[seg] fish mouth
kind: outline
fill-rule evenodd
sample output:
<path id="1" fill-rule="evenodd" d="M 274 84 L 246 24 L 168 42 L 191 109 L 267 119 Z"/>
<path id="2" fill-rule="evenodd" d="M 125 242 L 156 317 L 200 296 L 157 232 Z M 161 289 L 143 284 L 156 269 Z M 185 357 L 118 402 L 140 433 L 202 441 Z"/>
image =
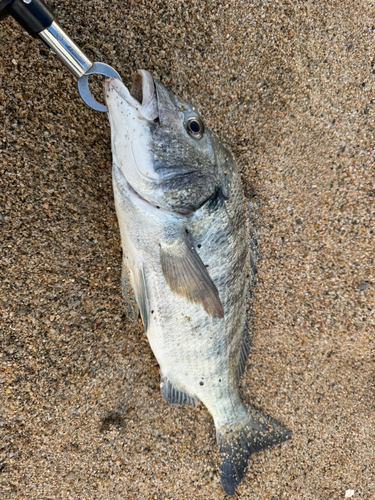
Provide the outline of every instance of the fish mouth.
<path id="1" fill-rule="evenodd" d="M 152 203 L 150 192 L 159 179 L 153 169 L 153 159 L 150 149 L 151 133 L 159 116 L 158 110 L 156 90 L 153 78 L 149 72 L 144 70 L 138 70 L 133 79 L 132 86 L 126 87 L 121 80 L 114 78 L 107 79 L 104 84 L 104 94 L 106 103 L 108 107 L 108 116 L 110 124 L 114 171 L 120 185 L 125 187 L 126 191 L 130 191 L 148 203 Z"/>
<path id="2" fill-rule="evenodd" d="M 153 121 L 157 120 L 159 116 L 156 91 L 154 81 L 151 74 L 145 70 L 138 70 L 133 79 L 130 90 L 123 84 L 121 80 L 112 77 L 105 81 L 104 86 L 104 94 L 107 105 L 108 90 L 114 90 L 124 101 L 138 112 L 140 118 L 143 118 L 149 121 Z"/>

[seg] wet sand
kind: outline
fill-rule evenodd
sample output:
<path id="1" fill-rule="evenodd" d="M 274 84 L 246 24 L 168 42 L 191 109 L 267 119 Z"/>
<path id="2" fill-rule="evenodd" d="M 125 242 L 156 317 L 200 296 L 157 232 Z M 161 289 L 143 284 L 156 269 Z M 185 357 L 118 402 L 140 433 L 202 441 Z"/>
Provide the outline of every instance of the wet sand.
<path id="1" fill-rule="evenodd" d="M 116 68 L 128 84 L 135 69 L 146 68 L 178 96 L 194 101 L 211 126 L 236 156 L 248 197 L 255 206 L 255 222 L 262 254 L 253 301 L 253 350 L 241 383 L 243 398 L 287 425 L 293 432 L 293 440 L 254 457 L 236 498 L 258 500 L 345 498 L 346 490 L 354 490 L 354 498 L 372 499 L 375 495 L 374 343 L 375 339 L 374 249 L 375 213 L 375 55 L 375 7 L 373 1 L 323 1 L 227 2 L 73 2 L 51 2 L 57 20 L 93 60 L 104 61 Z M 46 49 L 10 20 L 0 23 L 0 299 L 1 303 L 0 398 L 0 499 L 111 499 L 212 500 L 224 497 L 219 483 L 219 462 L 212 419 L 205 408 L 171 407 L 161 401 L 158 368 L 140 324 L 134 331 L 127 323 L 120 291 L 120 240 L 112 196 L 110 134 L 106 116 L 86 108 L 79 98 L 74 79 Z"/>

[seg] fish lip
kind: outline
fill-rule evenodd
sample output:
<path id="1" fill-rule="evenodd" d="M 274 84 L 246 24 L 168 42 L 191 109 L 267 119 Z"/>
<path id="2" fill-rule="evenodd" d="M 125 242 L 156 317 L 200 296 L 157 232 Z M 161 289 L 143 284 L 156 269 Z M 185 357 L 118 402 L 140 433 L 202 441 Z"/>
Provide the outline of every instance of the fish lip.
<path id="1" fill-rule="evenodd" d="M 104 87 L 104 95 L 107 106 L 108 104 L 107 98 L 108 96 L 106 91 L 112 89 L 131 106 L 137 109 L 142 105 L 138 101 L 131 96 L 126 86 L 119 79 L 114 77 L 111 77 L 105 80 Z"/>
<path id="2" fill-rule="evenodd" d="M 131 87 L 129 91 L 131 96 L 141 102 L 142 107 L 144 108 L 150 105 L 154 98 L 157 102 L 157 97 L 155 85 L 154 80 L 152 76 L 148 71 L 140 69 L 134 75 Z"/>
<path id="3" fill-rule="evenodd" d="M 108 78 L 104 84 L 104 98 L 110 113 L 110 106 L 108 100 L 108 91 L 113 90 L 130 106 L 136 109 L 139 115 L 149 121 L 154 121 L 159 118 L 158 101 L 154 80 L 149 72 L 145 70 L 138 70 L 135 74 L 131 85 L 130 90 L 125 86 L 121 80 L 113 77 Z"/>

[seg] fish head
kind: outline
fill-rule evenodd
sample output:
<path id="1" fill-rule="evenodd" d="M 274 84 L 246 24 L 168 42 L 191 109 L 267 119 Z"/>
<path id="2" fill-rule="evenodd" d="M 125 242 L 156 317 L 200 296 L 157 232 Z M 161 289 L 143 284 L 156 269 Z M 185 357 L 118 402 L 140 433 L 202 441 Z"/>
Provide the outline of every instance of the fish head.
<path id="1" fill-rule="evenodd" d="M 140 69 L 135 76 L 130 90 L 118 79 L 111 78 L 105 82 L 105 97 L 107 105 L 111 130 L 112 148 L 114 167 L 118 169 L 125 181 L 136 194 L 157 208 L 183 215 L 188 214 L 202 206 L 215 192 L 220 181 L 221 173 L 215 154 L 214 147 L 215 141 L 210 131 L 194 106 L 179 100 L 159 82 L 153 79 L 150 73 Z"/>

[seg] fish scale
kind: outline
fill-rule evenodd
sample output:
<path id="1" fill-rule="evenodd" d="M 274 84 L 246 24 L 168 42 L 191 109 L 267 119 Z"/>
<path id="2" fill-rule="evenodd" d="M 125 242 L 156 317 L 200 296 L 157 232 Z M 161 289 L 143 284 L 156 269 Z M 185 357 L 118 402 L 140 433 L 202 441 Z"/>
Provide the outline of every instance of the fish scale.
<path id="1" fill-rule="evenodd" d="M 222 456 L 221 481 L 224 492 L 232 496 L 244 476 L 251 455 L 288 439 L 291 435 L 286 428 L 269 417 L 244 404 L 239 393 L 238 380 L 244 369 L 249 349 L 247 341 L 247 317 L 254 264 L 250 241 L 250 230 L 240 178 L 232 155 L 209 130 L 196 110 L 190 104 L 179 101 L 147 72 L 139 71 L 130 90 L 117 80 L 106 81 L 105 91 L 112 136 L 114 194 L 123 250 L 124 279 L 128 276 L 129 282 L 123 286 L 124 291 L 133 289 L 150 345 L 160 366 L 162 398 L 171 403 L 196 405 L 200 400 L 212 415 Z M 129 312 L 133 302 L 125 295 Z"/>

